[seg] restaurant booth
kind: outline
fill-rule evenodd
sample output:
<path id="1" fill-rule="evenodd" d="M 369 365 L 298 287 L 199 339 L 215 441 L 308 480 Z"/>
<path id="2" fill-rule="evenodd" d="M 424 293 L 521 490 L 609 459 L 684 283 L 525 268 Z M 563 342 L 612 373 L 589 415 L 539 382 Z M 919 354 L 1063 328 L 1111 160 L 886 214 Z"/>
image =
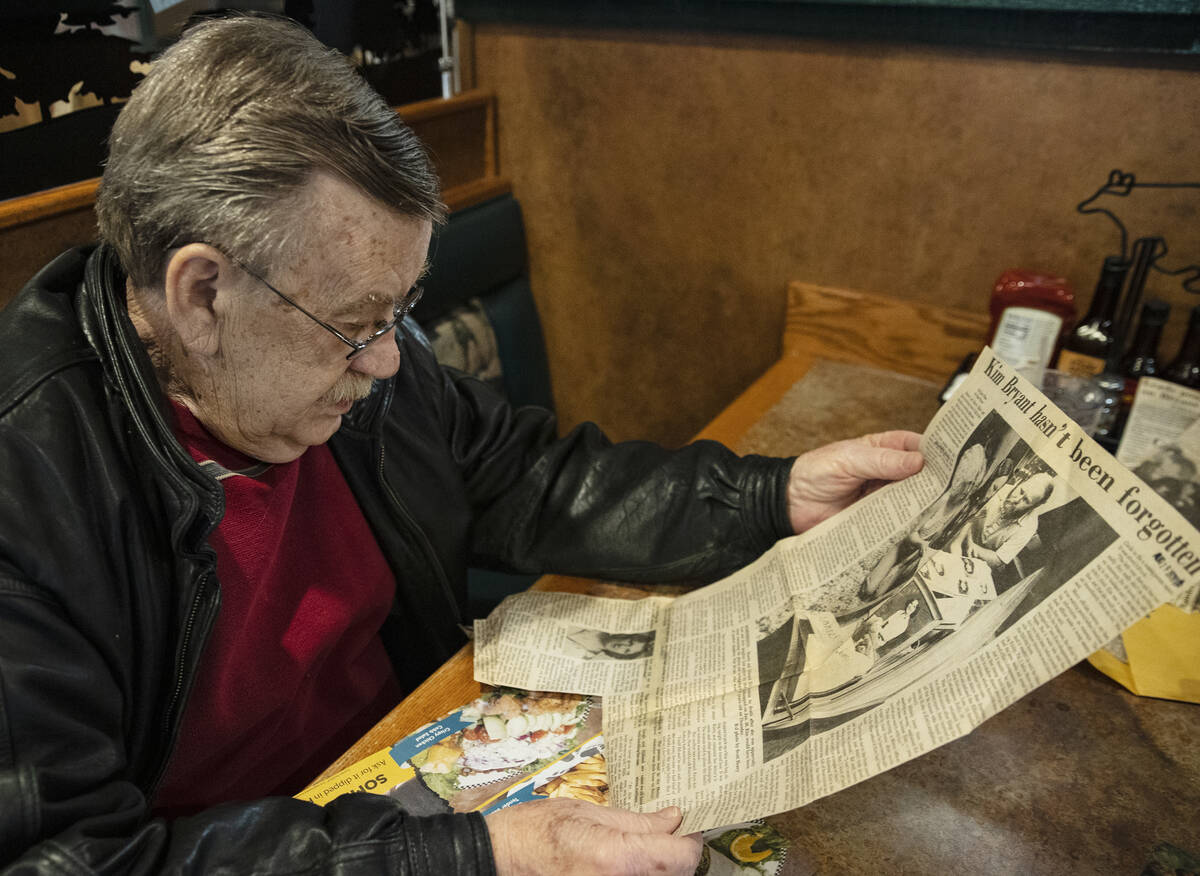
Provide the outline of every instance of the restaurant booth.
<path id="1" fill-rule="evenodd" d="M 562 430 L 593 419 L 615 439 L 645 438 L 676 446 L 696 437 L 719 439 L 740 452 L 791 455 L 843 437 L 892 428 L 921 429 L 940 406 L 939 392 L 964 357 L 980 349 L 992 327 L 987 305 L 997 277 L 1010 268 L 1040 269 L 1071 284 L 1082 315 L 1104 258 L 1148 234 L 1169 242 L 1168 269 L 1200 263 L 1200 48 L 1200 12 L 1191 0 L 1021 0 L 876 3 L 872 0 L 619 3 L 457 0 L 453 30 L 456 95 L 396 101 L 398 111 L 430 148 L 451 214 L 420 319 L 458 365 L 489 375 L 514 401 L 554 407 Z M 788 873 L 1009 873 L 1144 872 L 1168 849 L 1200 857 L 1200 704 L 1136 695 L 1083 662 L 1025 696 L 962 738 L 850 788 L 767 821 L 791 842 Z M 39 152 L 31 124 L 18 159 L 4 158 L 5 200 L 0 200 L 0 307 L 42 265 L 65 247 L 93 240 L 97 164 L 30 191 L 19 191 L 23 169 Z M 330 775 L 477 695 L 468 652 L 451 661 L 324 775 Z M 1144 292 L 1173 306 L 1160 349 L 1177 351 L 1195 298 L 1183 275 L 1151 272 Z M 617 583 L 555 578 L 534 586 L 624 597 L 645 595 Z M 1147 185 L 1105 193 L 1097 205 L 1120 219 L 1077 209 L 1117 168 Z M 479 615 L 532 578 L 482 583 Z M 480 326 L 491 355 L 480 358 L 453 339 Z M 43 125 L 57 139 L 71 115 L 47 111 Z M 0 127 L 0 147 L 17 141 L 13 122 Z"/>

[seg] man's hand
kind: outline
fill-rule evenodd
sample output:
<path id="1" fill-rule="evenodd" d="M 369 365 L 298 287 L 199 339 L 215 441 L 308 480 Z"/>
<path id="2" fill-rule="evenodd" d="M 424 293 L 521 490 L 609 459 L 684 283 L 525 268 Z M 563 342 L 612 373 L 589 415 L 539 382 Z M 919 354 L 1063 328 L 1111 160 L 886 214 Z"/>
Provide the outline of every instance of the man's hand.
<path id="1" fill-rule="evenodd" d="M 919 472 L 924 460 L 918 450 L 920 434 L 904 431 L 889 431 L 836 442 L 801 455 L 796 459 L 791 472 L 788 488 L 788 507 L 791 524 L 798 534 L 832 516 L 865 494 L 889 481 L 899 480 Z"/>
<path id="2" fill-rule="evenodd" d="M 971 540 L 966 540 L 963 552 L 965 556 L 981 560 L 995 571 L 1005 564 L 996 551 L 982 546 Z"/>
<path id="3" fill-rule="evenodd" d="M 508 807 L 486 817 L 499 876 L 638 876 L 649 873 L 658 876 L 691 876 L 697 867 L 701 851 L 700 835 L 673 836 L 683 817 L 675 806 L 654 813 L 640 814 L 564 798 L 556 798 Z"/>

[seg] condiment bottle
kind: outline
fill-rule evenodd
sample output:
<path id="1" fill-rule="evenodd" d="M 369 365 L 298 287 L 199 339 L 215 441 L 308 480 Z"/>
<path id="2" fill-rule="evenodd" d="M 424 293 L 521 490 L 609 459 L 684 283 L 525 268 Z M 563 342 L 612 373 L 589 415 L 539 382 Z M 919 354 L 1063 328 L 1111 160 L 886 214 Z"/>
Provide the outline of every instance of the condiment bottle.
<path id="1" fill-rule="evenodd" d="M 1055 367 L 1068 373 L 1081 376 L 1099 375 L 1104 369 L 1108 355 L 1116 339 L 1113 324 L 1121 292 L 1130 263 L 1117 256 L 1109 256 L 1105 260 L 1087 313 L 1066 338 Z"/>
<path id="2" fill-rule="evenodd" d="M 1200 304 L 1192 308 L 1185 336 L 1177 355 L 1163 373 L 1165 379 L 1187 387 L 1200 388 Z"/>
<path id="3" fill-rule="evenodd" d="M 1064 278 L 1033 270 L 1011 269 L 1002 273 L 994 285 L 990 306 L 992 321 L 989 344 L 1000 357 L 1034 383 L 1040 385 L 1043 371 L 1053 359 L 1063 337 L 1070 329 L 1075 317 L 1074 294 L 1069 282 Z"/>

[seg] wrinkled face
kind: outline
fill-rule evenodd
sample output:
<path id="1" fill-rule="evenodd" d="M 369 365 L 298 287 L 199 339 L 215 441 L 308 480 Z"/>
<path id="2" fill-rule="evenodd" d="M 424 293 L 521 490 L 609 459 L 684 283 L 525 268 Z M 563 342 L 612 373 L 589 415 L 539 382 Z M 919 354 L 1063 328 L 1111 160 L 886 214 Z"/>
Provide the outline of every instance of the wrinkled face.
<path id="1" fill-rule="evenodd" d="M 1004 500 L 1003 506 L 1005 513 L 1011 516 L 1017 516 L 1023 514 L 1040 503 L 1044 499 L 1045 492 L 1042 482 L 1033 478 L 1015 485 Z"/>
<path id="2" fill-rule="evenodd" d="M 628 655 L 642 652 L 646 646 L 646 642 L 637 638 L 625 635 L 613 635 L 607 639 L 604 646 L 604 650 L 615 654 Z"/>
<path id="3" fill-rule="evenodd" d="M 233 267 L 237 291 L 222 317 L 219 352 L 209 370 L 210 386 L 193 400 L 197 416 L 223 443 L 266 462 L 285 462 L 297 458 L 307 447 L 325 443 L 335 432 L 354 401 L 368 394 L 374 381 L 392 377 L 400 361 L 392 330 L 347 361 L 351 348 L 299 310 L 285 302 L 247 272 Z M 392 318 L 393 303 L 412 287 L 424 271 L 431 232 L 429 221 L 394 213 L 341 181 L 318 175 L 310 185 L 304 238 L 293 262 L 262 267 L 264 279 L 314 316 L 356 341 L 367 337 Z"/>

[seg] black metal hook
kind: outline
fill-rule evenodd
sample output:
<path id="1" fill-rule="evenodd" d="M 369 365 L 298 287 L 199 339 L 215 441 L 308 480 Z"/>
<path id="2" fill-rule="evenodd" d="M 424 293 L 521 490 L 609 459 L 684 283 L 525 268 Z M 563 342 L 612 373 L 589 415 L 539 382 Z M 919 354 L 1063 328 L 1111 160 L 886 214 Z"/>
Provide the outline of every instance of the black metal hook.
<path id="1" fill-rule="evenodd" d="M 1200 189 L 1200 182 L 1139 182 L 1134 173 L 1126 173 L 1117 168 L 1109 172 L 1107 181 L 1091 195 L 1076 206 L 1076 211 L 1081 214 L 1098 214 L 1106 216 L 1117 226 L 1120 238 L 1120 256 L 1124 261 L 1129 261 L 1128 230 L 1118 216 L 1109 209 L 1092 204 L 1100 197 L 1107 194 L 1117 197 L 1127 197 L 1136 188 L 1185 188 Z M 1191 264 L 1175 269 L 1169 269 L 1162 266 L 1159 261 L 1168 253 L 1167 241 L 1163 240 L 1150 261 L 1150 267 L 1166 276 L 1183 276 L 1182 285 L 1185 290 L 1194 294 L 1200 294 L 1200 264 Z"/>

